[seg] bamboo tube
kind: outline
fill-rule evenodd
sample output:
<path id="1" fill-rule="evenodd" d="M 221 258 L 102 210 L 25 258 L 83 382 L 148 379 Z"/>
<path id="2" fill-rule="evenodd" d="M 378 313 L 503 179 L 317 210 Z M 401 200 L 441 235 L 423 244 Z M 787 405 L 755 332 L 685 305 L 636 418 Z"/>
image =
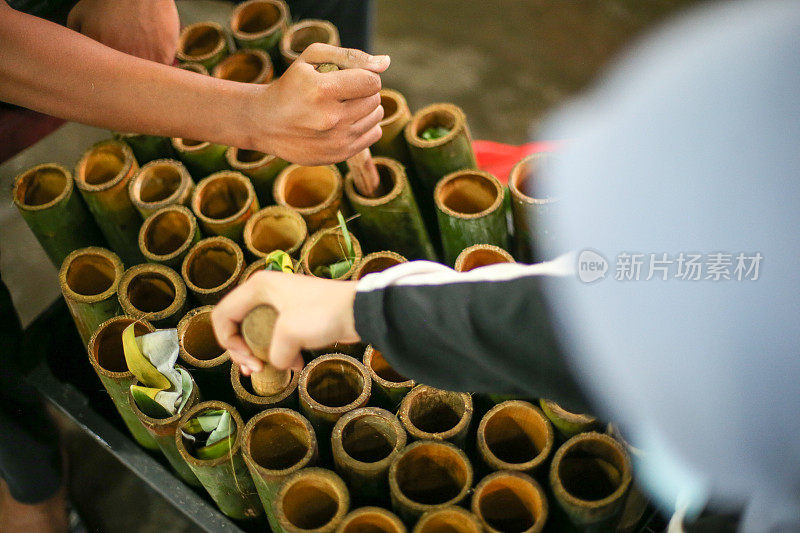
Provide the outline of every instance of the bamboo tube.
<path id="1" fill-rule="evenodd" d="M 126 426 L 134 438 L 141 446 L 153 450 L 158 449 L 156 441 L 142 425 L 133 412 L 128 397 L 130 386 L 136 382 L 135 376 L 128 369 L 122 346 L 122 334 L 125 328 L 135 322 L 134 330 L 137 336 L 143 335 L 155 330 L 146 320 L 139 320 L 129 316 L 117 316 L 102 323 L 94 332 L 88 344 L 88 354 L 89 360 Z"/>
<path id="2" fill-rule="evenodd" d="M 247 251 L 256 258 L 267 257 L 272 251 L 281 250 L 292 256 L 297 256 L 308 235 L 308 231 L 305 220 L 295 211 L 283 206 L 269 206 L 255 213 L 247 222 L 244 229 L 243 238 Z"/>
<path id="3" fill-rule="evenodd" d="M 391 366 L 379 351 L 369 344 L 366 348 L 363 358 L 364 365 L 368 370 L 373 384 L 372 395 L 376 403 L 389 410 L 395 412 L 404 397 L 414 387 L 415 382 L 398 373 Z"/>
<path id="4" fill-rule="evenodd" d="M 185 27 L 180 33 L 176 55 L 179 62 L 192 62 L 201 64 L 207 69 L 211 69 L 223 59 L 228 53 L 228 41 L 222 26 L 214 22 L 209 21 L 196 23 Z"/>
<path id="5" fill-rule="evenodd" d="M 436 255 L 406 175 L 404 167 L 396 161 L 388 158 L 376 157 L 373 161 L 380 177 L 380 185 L 376 197 L 370 198 L 361 195 L 356 189 L 352 173 L 348 174 L 345 183 L 345 193 L 352 206 L 359 215 L 358 223 L 361 235 L 373 250 L 390 249 L 412 259 L 435 259 Z"/>
<path id="6" fill-rule="evenodd" d="M 383 409 L 372 407 L 365 407 L 348 412 L 337 421 L 332 430 L 331 441 L 332 454 L 336 470 L 349 486 L 354 497 L 361 503 L 381 504 L 388 501 L 388 472 L 390 464 L 405 446 L 407 438 L 405 431 L 395 415 Z"/>
<path id="7" fill-rule="evenodd" d="M 327 469 L 313 467 L 303 469 L 289 476 L 279 490 L 274 505 L 278 527 L 273 529 L 273 533 L 300 533 L 311 531 L 318 533 L 333 533 L 349 510 L 350 498 L 346 485 L 338 475 Z"/>
<path id="8" fill-rule="evenodd" d="M 251 377 L 242 375 L 240 368 L 237 364 L 231 364 L 231 383 L 236 400 L 237 406 L 244 416 L 257 414 L 267 408 L 283 407 L 296 409 L 298 405 L 297 387 L 299 380 L 299 372 L 292 372 L 289 383 L 275 395 L 260 395 L 255 392 Z"/>
<path id="9" fill-rule="evenodd" d="M 380 156 L 394 159 L 407 166 L 412 164 L 407 143 L 403 134 L 404 129 L 411 119 L 411 114 L 405 97 L 397 91 L 390 89 L 384 89 L 380 90 L 381 105 L 384 110 L 384 117 L 379 124 L 382 130 L 382 136 L 371 148 L 373 155 Z"/>
<path id="10" fill-rule="evenodd" d="M 485 477 L 476 487 L 473 494 L 471 509 L 482 525 L 485 532 L 492 533 L 516 532 L 537 533 L 542 531 L 548 519 L 548 503 L 542 487 L 532 477 L 520 472 L 495 472 Z"/>
<path id="11" fill-rule="evenodd" d="M 446 440 L 463 447 L 466 438 L 473 412 L 472 398 L 469 394 L 438 389 L 423 385 L 419 385 L 411 390 L 403 399 L 397 415 L 412 439 L 417 440 Z"/>
<path id="12" fill-rule="evenodd" d="M 177 328 L 179 343 L 179 356 L 182 362 L 198 384 L 205 397 L 212 399 L 226 399 L 231 396 L 228 378 L 231 366 L 230 353 L 218 344 L 211 321 L 211 313 L 214 307 L 209 305 L 190 310 L 180 321 Z"/>
<path id="13" fill-rule="evenodd" d="M 581 433 L 591 431 L 599 427 L 599 423 L 597 419 L 591 415 L 575 413 L 565 410 L 559 405 L 552 401 L 540 398 L 539 403 L 543 412 L 562 436 L 569 438 Z"/>
<path id="14" fill-rule="evenodd" d="M 189 209 L 182 205 L 170 205 L 158 210 L 145 219 L 139 231 L 139 248 L 146 260 L 152 263 L 159 263 L 175 269 L 179 269 L 186 254 L 202 237 L 196 219 Z"/>
<path id="15" fill-rule="evenodd" d="M 240 285 L 247 281 L 254 273 L 260 270 L 264 270 L 266 268 L 267 258 L 263 257 L 256 260 L 246 267 L 238 283 Z M 299 263 L 296 259 L 292 258 L 293 268 L 295 269 L 295 273 L 303 275 Z"/>
<path id="16" fill-rule="evenodd" d="M 343 182 L 342 177 L 335 165 L 306 167 L 292 164 L 280 172 L 274 183 L 273 194 L 276 203 L 293 209 L 303 216 L 306 221 L 309 233 L 313 233 L 320 229 L 335 226 L 337 222 L 336 215 L 342 200 Z"/>
<path id="17" fill-rule="evenodd" d="M 187 287 L 197 301 L 207 305 L 216 304 L 229 292 L 234 289 L 244 269 L 244 257 L 240 247 L 233 241 L 225 237 L 218 236 L 202 239 L 190 249 L 183 261 L 181 268 L 181 274 Z"/>
<path id="18" fill-rule="evenodd" d="M 615 527 L 616 533 L 630 533 L 636 530 L 636 526 L 640 523 L 642 518 L 647 510 L 649 502 L 647 497 L 634 477 L 631 482 L 622 510 L 620 512 L 620 517 Z M 642 450 L 633 446 L 625 439 L 616 425 L 609 423 L 606 427 L 606 433 L 621 444 L 630 457 L 635 458 L 642 458 L 646 453 Z"/>
<path id="19" fill-rule="evenodd" d="M 473 150 L 471 136 L 464 112 L 460 107 L 447 103 L 436 103 L 428 106 L 416 112 L 404 130 L 404 134 L 417 175 L 429 190 L 433 190 L 439 180 L 445 176 L 459 170 L 470 169 L 477 169 L 477 164 Z M 449 133 L 437 139 L 425 140 L 421 136 L 428 128 L 447 128 Z"/>
<path id="20" fill-rule="evenodd" d="M 508 232 L 504 200 L 504 190 L 498 179 L 486 172 L 469 170 L 452 173 L 440 180 L 434 191 L 434 198 L 446 263 L 452 266 L 460 252 L 470 246 L 477 244 L 489 244 L 504 248 L 508 248 Z"/>
<path id="21" fill-rule="evenodd" d="M 213 174 L 200 181 L 197 186 L 191 200 L 192 209 L 199 222 L 204 233 L 211 235 L 218 235 L 226 237 L 238 243 L 242 242 L 242 238 L 245 225 L 248 219 L 259 210 L 259 205 L 255 195 L 255 191 L 249 179 L 239 172 L 231 171 L 222 171 Z"/>
<path id="22" fill-rule="evenodd" d="M 337 533 L 407 533 L 406 527 L 398 517 L 393 513 L 385 509 L 378 507 L 363 507 L 354 510 L 347 514 L 337 528 Z"/>
<path id="23" fill-rule="evenodd" d="M 156 211 L 170 205 L 185 205 L 189 203 L 194 187 L 194 182 L 183 164 L 176 160 L 170 159 L 158 159 L 149 162 L 139 169 L 129 183 L 129 195 L 134 206 L 144 220 Z"/>
<path id="24" fill-rule="evenodd" d="M 218 144 L 214 144 L 207 141 L 200 141 L 183 138 L 172 138 L 171 143 L 177 157 L 186 167 L 195 180 L 199 180 L 217 172 L 228 169 L 225 159 L 226 146 Z"/>
<path id="25" fill-rule="evenodd" d="M 255 415 L 247 424 L 244 429 L 242 450 L 245 461 L 249 469 L 273 532 L 280 531 L 275 505 L 278 492 L 283 482 L 291 475 L 315 463 L 318 455 L 317 442 L 312 426 L 305 417 L 293 410 L 281 408 L 266 409 Z"/>
<path id="26" fill-rule="evenodd" d="M 137 170 L 138 165 L 128 144 L 114 140 L 106 140 L 94 145 L 83 154 L 76 166 L 75 175 L 75 183 L 111 249 L 117 253 L 125 264 L 129 266 L 143 262 L 143 258 L 138 248 L 138 234 L 141 218 L 132 203 L 128 191 L 128 184 Z"/>
<path id="27" fill-rule="evenodd" d="M 234 40 L 240 49 L 259 49 L 269 53 L 273 61 L 277 62 L 280 57 L 279 44 L 283 35 L 287 30 L 291 20 L 288 5 L 282 0 L 249 0 L 238 5 L 234 10 L 231 18 L 230 25 Z"/>
<path id="28" fill-rule="evenodd" d="M 275 203 L 273 196 L 273 187 L 278 174 L 288 166 L 288 162 L 276 156 L 252 150 L 245 150 L 230 146 L 225 153 L 226 162 L 231 168 L 244 174 L 249 178 L 253 185 L 260 205 L 267 206 Z"/>
<path id="29" fill-rule="evenodd" d="M 252 354 L 263 362 L 262 370 L 252 373 L 250 377 L 253 388 L 258 395 L 265 396 L 280 395 L 289 385 L 292 380 L 292 371 L 288 370 L 275 368 L 270 362 L 269 354 L 275 323 L 278 317 L 278 312 L 272 305 L 262 304 L 251 309 L 241 322 L 241 334 Z"/>
<path id="30" fill-rule="evenodd" d="M 283 35 L 280 42 L 280 52 L 286 67 L 291 65 L 309 45 L 318 42 L 328 44 L 332 46 L 340 46 L 339 32 L 333 24 L 325 20 L 313 19 L 305 19 L 291 25 Z"/>
<path id="31" fill-rule="evenodd" d="M 114 138 L 127 144 L 131 149 L 139 165 L 143 165 L 157 159 L 171 158 L 173 155 L 169 137 L 151 135 L 134 133 L 114 132 L 113 134 Z"/>
<path id="32" fill-rule="evenodd" d="M 556 451 L 550 469 L 549 481 L 556 501 L 566 514 L 572 523 L 583 528 L 589 527 L 604 531 L 615 522 L 625 502 L 625 495 L 632 481 L 630 459 L 621 444 L 609 436 L 594 432 L 579 434 L 571 438 Z"/>
<path id="33" fill-rule="evenodd" d="M 118 256 L 107 249 L 96 247 L 88 247 L 76 250 L 67 256 L 62 264 L 58 275 L 60 288 L 84 344 L 88 343 L 92 335 L 100 324 L 120 313 L 117 291 L 124 268 Z"/>
<path id="34" fill-rule="evenodd" d="M 514 258 L 505 250 L 496 246 L 484 244 L 477 244 L 466 248 L 458 255 L 455 262 L 454 269 L 459 272 L 466 272 L 489 265 L 501 263 L 515 263 Z"/>
<path id="35" fill-rule="evenodd" d="M 477 449 L 484 463 L 492 470 L 517 471 L 532 474 L 539 470 L 549 457 L 554 447 L 554 433 L 551 423 L 538 408 L 525 401 L 513 400 L 498 404 L 488 411 L 480 421 L 477 432 Z"/>
<path id="36" fill-rule="evenodd" d="M 341 230 L 336 228 L 330 228 L 318 232 L 310 236 L 302 248 L 301 253 L 301 267 L 306 275 L 314 276 L 314 271 L 317 267 L 330 264 L 347 258 L 344 238 Z M 351 232 L 350 237 L 355 254 L 352 266 L 345 274 L 337 279 L 343 281 L 351 277 L 362 257 L 362 250 L 359 242 Z"/>
<path id="37" fill-rule="evenodd" d="M 179 275 L 172 268 L 156 263 L 148 263 L 134 266 L 126 270 L 121 277 L 117 293 L 120 305 L 124 313 L 137 318 L 145 318 L 158 328 L 168 328 L 175 327 L 185 312 L 187 305 L 187 292 L 185 284 Z"/>
<path id="38" fill-rule="evenodd" d="M 274 73 L 272 62 L 266 52 L 256 49 L 250 49 L 237 51 L 224 59 L 212 69 L 212 75 L 217 78 L 244 83 L 264 84 L 272 81 Z"/>
<path id="39" fill-rule="evenodd" d="M 409 445 L 395 458 L 390 467 L 388 478 L 393 509 L 405 523 L 412 524 L 424 513 L 460 504 L 468 496 L 473 480 L 473 472 L 472 467 L 465 453 L 453 444 L 439 441 L 419 441 Z"/>
<path id="40" fill-rule="evenodd" d="M 183 62 L 178 65 L 178 69 L 179 68 L 200 74 L 205 75 L 209 75 L 208 69 L 203 65 L 199 63 L 193 62 Z"/>
<path id="41" fill-rule="evenodd" d="M 413 530 L 413 533 L 482 533 L 483 529 L 481 524 L 473 514 L 461 507 L 456 506 L 452 506 L 430 511 L 422 515 Z"/>
<path id="42" fill-rule="evenodd" d="M 555 200 L 551 198 L 535 198 L 532 194 L 534 181 L 540 166 L 552 157 L 552 153 L 541 153 L 530 155 L 524 158 L 513 167 L 509 175 L 508 185 L 511 199 L 511 206 L 514 229 L 514 238 L 515 250 L 518 257 L 525 262 L 530 262 L 534 261 L 532 245 L 539 239 L 552 240 L 552 235 L 546 230 L 537 235 L 536 228 L 536 219 L 542 217 L 551 209 Z"/>
<path id="43" fill-rule="evenodd" d="M 187 410 L 181 418 L 175 436 L 176 448 L 222 512 L 228 517 L 239 520 L 252 519 L 260 516 L 263 512 L 253 480 L 243 459 L 241 449 L 244 424 L 240 414 L 231 406 L 221 401 L 204 401 Z M 234 427 L 235 434 L 230 452 L 215 459 L 199 459 L 189 452 L 182 431 L 192 417 L 205 411 L 222 409 L 230 413 Z"/>
<path id="44" fill-rule="evenodd" d="M 200 481 L 177 450 L 175 435 L 178 425 L 183 413 L 179 413 L 165 418 L 154 418 L 147 415 L 140 410 L 128 388 L 128 401 L 132 410 L 144 428 L 151 434 L 159 448 L 174 470 L 182 480 L 191 485 L 197 487 L 201 486 Z M 193 407 L 200 401 L 199 389 L 193 379 L 191 393 L 184 407 L 184 412 Z"/>
<path id="45" fill-rule="evenodd" d="M 394 252 L 386 251 L 381 251 L 369 254 L 362 259 L 358 264 L 352 278 L 354 280 L 359 280 L 368 274 L 381 272 L 396 265 L 407 262 L 406 258 Z"/>

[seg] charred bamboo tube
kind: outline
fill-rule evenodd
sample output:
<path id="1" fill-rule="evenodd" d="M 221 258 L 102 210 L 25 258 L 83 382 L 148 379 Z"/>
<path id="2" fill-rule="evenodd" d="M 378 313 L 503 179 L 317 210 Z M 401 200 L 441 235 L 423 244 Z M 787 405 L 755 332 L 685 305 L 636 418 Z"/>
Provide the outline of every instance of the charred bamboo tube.
<path id="1" fill-rule="evenodd" d="M 272 80 L 274 73 L 272 62 L 267 54 L 261 50 L 253 49 L 255 50 L 243 50 L 236 52 L 224 59 L 212 69 L 212 75 L 217 78 L 244 83 L 265 84 Z"/>
<path id="2" fill-rule="evenodd" d="M 337 529 L 337 533 L 407 533 L 406 527 L 398 517 L 393 513 L 383 508 L 377 507 L 363 507 L 352 511 L 346 515 Z"/>
<path id="3" fill-rule="evenodd" d="M 265 269 L 267 262 L 267 258 L 263 257 L 249 264 L 243 272 L 241 277 L 238 283 L 240 285 L 247 281 L 255 272 Z M 296 259 L 292 259 L 293 267 L 296 273 L 302 274 L 299 263 Z"/>
<path id="4" fill-rule="evenodd" d="M 362 503 L 380 504 L 388 501 L 388 472 L 390 464 L 405 446 L 407 438 L 405 431 L 395 415 L 383 409 L 372 407 L 365 407 L 348 412 L 337 421 L 332 430 L 331 443 L 333 459 L 336 470 L 350 487 L 354 497 Z"/>
<path id="5" fill-rule="evenodd" d="M 209 75 L 208 69 L 203 65 L 199 63 L 193 62 L 183 62 L 178 65 L 179 68 L 200 74 L 205 75 Z"/>
<path id="6" fill-rule="evenodd" d="M 292 379 L 292 370 L 279 369 L 271 365 L 269 355 L 275 323 L 278 317 L 278 312 L 272 305 L 262 304 L 250 310 L 241 323 L 241 334 L 254 356 L 263 362 L 263 369 L 250 375 L 253 388 L 257 394 L 264 396 L 280 395 L 288 386 Z"/>
<path id="7" fill-rule="evenodd" d="M 388 478 L 393 509 L 405 523 L 412 524 L 424 513 L 460 504 L 468 496 L 473 480 L 473 469 L 465 453 L 453 444 L 439 441 L 419 441 L 409 445 L 395 458 L 390 467 Z"/>
<path id="8" fill-rule="evenodd" d="M 266 409 L 255 415 L 247 424 L 244 430 L 242 450 L 245 461 L 249 469 L 273 532 L 280 531 L 275 504 L 280 485 L 292 474 L 314 464 L 318 457 L 317 441 L 312 427 L 305 417 L 293 410 L 281 408 Z"/>
<path id="9" fill-rule="evenodd" d="M 537 533 L 542 531 L 548 519 L 548 503 L 542 487 L 532 477 L 520 472 L 496 472 L 487 476 L 476 486 L 472 499 L 472 511 L 481 523 L 484 530 L 491 533 L 514 532 Z"/>
<path id="10" fill-rule="evenodd" d="M 231 168 L 244 174 L 250 179 L 253 185 L 260 205 L 265 206 L 276 203 L 273 197 L 274 183 L 279 173 L 288 166 L 288 162 L 276 156 L 257 151 L 240 149 L 235 147 L 229 147 L 225 153 L 226 162 Z"/>
<path id="11" fill-rule="evenodd" d="M 350 498 L 346 485 L 338 475 L 327 469 L 314 467 L 303 469 L 291 475 L 279 489 L 274 505 L 278 528 L 272 530 L 276 533 L 300 533 L 312 530 L 316 533 L 333 533 L 349 510 Z"/>
<path id="12" fill-rule="evenodd" d="M 154 418 L 147 415 L 140 410 L 128 389 L 128 401 L 132 410 L 144 428 L 151 434 L 159 448 L 179 477 L 187 483 L 197 487 L 201 486 L 199 480 L 178 451 L 175 436 L 183 412 L 164 418 Z M 193 408 L 200 400 L 199 390 L 193 379 L 190 397 L 184 407 L 184 411 Z"/>
<path id="13" fill-rule="evenodd" d="M 477 244 L 490 244 L 504 249 L 508 247 L 508 232 L 504 200 L 504 190 L 498 179 L 486 172 L 469 170 L 452 173 L 439 181 L 434 191 L 434 199 L 446 262 L 450 265 L 454 265 L 456 258 L 465 248 Z"/>
<path id="14" fill-rule="evenodd" d="M 373 161 L 380 177 L 380 186 L 375 198 L 364 197 L 356 189 L 352 173 L 348 174 L 345 183 L 345 192 L 350 203 L 360 216 L 358 220 L 361 235 L 373 250 L 390 249 L 412 259 L 435 259 L 436 255 L 406 175 L 404 167 L 396 161 L 388 158 L 376 157 Z"/>
<path id="15" fill-rule="evenodd" d="M 261 395 L 256 393 L 250 376 L 243 376 L 238 365 L 231 363 L 231 383 L 238 407 L 243 415 L 253 415 L 269 408 L 283 407 L 296 409 L 298 406 L 297 387 L 299 380 L 299 372 L 292 372 L 289 383 L 275 395 Z"/>
<path id="16" fill-rule="evenodd" d="M 177 450 L 220 509 L 227 516 L 238 520 L 252 519 L 260 516 L 263 512 L 254 483 L 242 456 L 242 436 L 244 425 L 242 418 L 233 407 L 223 402 L 215 401 L 207 401 L 198 404 L 186 411 L 179 421 L 175 437 Z M 200 459 L 191 454 L 187 447 L 187 443 L 182 431 L 192 417 L 207 411 L 221 409 L 229 412 L 235 429 L 230 452 L 214 459 Z"/>
<path id="17" fill-rule="evenodd" d="M 243 236 L 244 244 L 249 253 L 256 258 L 265 257 L 274 251 L 281 250 L 292 256 L 297 256 L 308 235 L 308 231 L 305 220 L 295 211 L 283 206 L 271 206 L 260 210 L 249 219 L 245 226 Z"/>
<path id="18" fill-rule="evenodd" d="M 223 59 L 228 53 L 228 44 L 226 35 L 221 25 L 211 21 L 195 23 L 185 27 L 180 33 L 176 57 L 181 62 L 192 62 L 201 64 L 207 69 L 211 69 Z"/>
<path id="19" fill-rule="evenodd" d="M 139 320 L 129 316 L 117 316 L 106 321 L 99 326 L 92 336 L 88 344 L 88 352 L 89 360 L 126 426 L 134 438 L 141 446 L 153 450 L 158 449 L 156 441 L 152 436 L 142 425 L 132 410 L 128 393 L 130 386 L 136 382 L 135 376 L 128 369 L 123 350 L 122 341 L 122 333 L 126 327 L 135 322 L 134 330 L 137 337 L 155 330 L 146 320 Z"/>
<path id="20" fill-rule="evenodd" d="M 463 447 L 469 427 L 473 412 L 472 398 L 469 394 L 438 389 L 423 385 L 419 385 L 413 389 L 403 398 L 397 415 L 412 439 L 419 440 L 446 440 Z"/>
<path id="21" fill-rule="evenodd" d="M 309 234 L 320 229 L 336 225 L 336 213 L 339 209 L 342 199 L 343 179 L 335 165 L 306 167 L 292 164 L 281 171 L 274 183 L 273 194 L 276 203 L 295 210 L 306 220 Z"/>
<path id="22" fill-rule="evenodd" d="M 221 171 L 207 177 L 199 182 L 192 197 L 191 205 L 204 233 L 211 235 L 220 235 L 241 243 L 245 225 L 248 219 L 259 210 L 259 205 L 255 195 L 255 191 L 249 179 L 239 172 L 231 171 Z"/>
<path id="23" fill-rule="evenodd" d="M 411 119 L 411 114 L 405 97 L 397 91 L 389 89 L 380 90 L 381 104 L 384 110 L 384 117 L 379 124 L 382 130 L 382 137 L 371 148 L 373 155 L 391 158 L 400 162 L 404 165 L 412 165 L 408 147 L 403 134 L 404 129 Z"/>
<path id="24" fill-rule="evenodd" d="M 477 449 L 484 463 L 492 470 L 517 471 L 532 474 L 540 469 L 552 452 L 554 445 L 554 433 L 551 423 L 538 408 L 527 402 L 516 400 L 510 400 L 497 405 L 488 411 L 480 421 L 477 432 Z"/>
<path id="25" fill-rule="evenodd" d="M 471 135 L 464 112 L 460 107 L 447 103 L 431 104 L 415 113 L 405 129 L 404 134 L 417 175 L 429 190 L 433 190 L 439 180 L 447 175 L 460 170 L 477 169 L 477 162 L 473 151 Z M 448 131 L 445 135 L 428 141 L 422 137 L 423 133 L 433 128 L 442 128 Z"/>
<path id="26" fill-rule="evenodd" d="M 614 523 L 625 502 L 625 495 L 632 481 L 630 458 L 621 444 L 609 436 L 594 432 L 579 434 L 571 438 L 557 450 L 551 463 L 549 479 L 555 499 L 573 524 L 586 528 L 604 531 Z"/>
<path id="27" fill-rule="evenodd" d="M 370 345 L 365 350 L 363 361 L 370 375 L 373 384 L 372 395 L 376 402 L 390 411 L 395 412 L 406 395 L 415 385 L 414 381 L 405 377 L 392 368 L 381 352 Z"/>
<path id="28" fill-rule="evenodd" d="M 407 262 L 406 258 L 394 252 L 386 251 L 370 253 L 362 259 L 358 264 L 352 278 L 354 280 L 359 280 L 368 274 L 381 272 L 396 265 Z"/>
<path id="29" fill-rule="evenodd" d="M 540 398 L 539 403 L 543 412 L 560 434 L 567 438 L 572 437 L 580 433 L 591 431 L 599 427 L 599 423 L 597 419 L 591 415 L 569 412 L 556 403 L 552 401 Z"/>
<path id="30" fill-rule="evenodd" d="M 332 46 L 340 46 L 340 42 L 339 33 L 336 27 L 328 21 L 316 19 L 305 19 L 291 25 L 283 35 L 280 42 L 280 52 L 286 67 L 292 64 L 309 45 L 318 42 L 328 44 Z"/>
<path id="31" fill-rule="evenodd" d="M 227 166 L 225 159 L 226 146 L 212 143 L 205 141 L 200 141 L 183 138 L 171 138 L 172 146 L 178 158 L 187 168 L 195 180 L 199 180 L 208 176 L 216 172 L 226 170 Z"/>
<path id="32" fill-rule="evenodd" d="M 227 378 L 230 372 L 230 353 L 224 349 L 218 344 L 211 321 L 211 313 L 214 306 L 203 306 L 189 311 L 180 321 L 177 328 L 179 343 L 179 356 L 182 362 L 198 384 L 205 397 L 214 399 L 230 397 Z"/>
<path id="33" fill-rule="evenodd" d="M 346 247 L 344 237 L 340 229 L 332 228 L 321 230 L 310 237 L 304 245 L 301 251 L 301 259 L 300 263 L 304 273 L 313 276 L 315 269 L 320 266 L 328 265 L 347 258 Z M 347 280 L 352 276 L 362 257 L 362 250 L 359 242 L 351 232 L 350 238 L 355 254 L 351 268 L 342 276 L 336 278 L 340 280 Z"/>
<path id="34" fill-rule="evenodd" d="M 273 61 L 277 61 L 280 57 L 279 44 L 290 23 L 290 15 L 288 5 L 282 0 L 249 0 L 238 5 L 232 14 L 230 25 L 235 42 L 240 49 L 259 49 L 269 53 Z"/>
<path id="35" fill-rule="evenodd" d="M 134 206 L 144 219 L 156 211 L 170 205 L 185 205 L 189 203 L 194 187 L 194 182 L 183 164 L 176 160 L 170 159 L 158 159 L 149 162 L 140 168 L 129 183 L 129 195 Z"/>
<path id="36" fill-rule="evenodd" d="M 537 198 L 533 196 L 533 184 L 539 167 L 552 156 L 549 152 L 530 155 L 524 158 L 513 167 L 509 175 L 508 185 L 510 194 L 514 231 L 514 244 L 517 255 L 522 261 L 529 262 L 534 261 L 532 245 L 538 239 L 551 240 L 551 235 L 547 232 L 537 235 L 535 220 L 546 214 L 556 200 L 549 198 Z"/>
<path id="37" fill-rule="evenodd" d="M 459 272 L 466 272 L 489 265 L 501 263 L 515 263 L 514 258 L 505 250 L 496 246 L 484 244 L 477 244 L 464 249 L 456 259 L 454 269 Z"/>
<path id="38" fill-rule="evenodd" d="M 455 506 L 451 506 L 427 512 L 421 516 L 413 530 L 413 533 L 482 533 L 483 529 L 481 524 L 473 514 L 461 507 Z"/>
<path id="39" fill-rule="evenodd" d="M 181 205 L 170 205 L 155 212 L 146 218 L 139 231 L 139 248 L 146 260 L 152 263 L 159 263 L 175 269 L 179 269 L 186 254 L 202 237 L 196 219 L 189 209 Z"/>
<path id="40" fill-rule="evenodd" d="M 128 184 L 138 169 L 138 165 L 128 144 L 114 140 L 107 140 L 96 144 L 83 154 L 76 166 L 75 177 L 76 184 L 111 249 L 117 253 L 125 264 L 129 266 L 143 262 L 143 258 L 138 248 L 138 234 L 141 218 L 131 201 L 128 191 Z"/>
<path id="41" fill-rule="evenodd" d="M 175 327 L 186 311 L 187 303 L 187 292 L 185 284 L 179 275 L 173 269 L 153 262 L 134 266 L 126 270 L 121 277 L 117 291 L 120 305 L 124 313 L 139 318 L 145 318 L 158 328 L 166 328 Z"/>
<path id="42" fill-rule="evenodd" d="M 225 237 L 216 236 L 203 239 L 192 247 L 184 258 L 181 268 L 181 274 L 189 290 L 196 300 L 204 304 L 211 305 L 216 304 L 229 292 L 234 289 L 244 269 L 244 257 L 241 248 L 233 241 Z"/>
<path id="43" fill-rule="evenodd" d="M 140 166 L 157 159 L 171 158 L 173 155 L 169 137 L 132 133 L 114 132 L 114 138 L 126 143 L 132 150 L 137 161 Z"/>
<path id="44" fill-rule="evenodd" d="M 84 344 L 88 343 L 92 335 L 101 323 L 121 313 L 117 296 L 117 291 L 124 269 L 119 257 L 111 251 L 97 247 L 88 247 L 76 250 L 67 256 L 59 271 L 59 283 L 62 293 Z"/>

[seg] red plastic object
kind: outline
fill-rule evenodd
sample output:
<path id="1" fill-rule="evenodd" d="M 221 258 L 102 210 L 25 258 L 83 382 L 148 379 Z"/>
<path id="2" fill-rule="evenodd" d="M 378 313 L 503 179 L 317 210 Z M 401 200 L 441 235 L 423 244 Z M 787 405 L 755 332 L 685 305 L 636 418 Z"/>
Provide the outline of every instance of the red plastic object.
<path id="1" fill-rule="evenodd" d="M 496 176 L 503 184 L 507 184 L 508 177 L 512 167 L 524 157 L 534 153 L 557 150 L 559 143 L 554 141 L 529 143 L 517 146 L 482 140 L 473 141 L 473 147 L 479 168 Z"/>

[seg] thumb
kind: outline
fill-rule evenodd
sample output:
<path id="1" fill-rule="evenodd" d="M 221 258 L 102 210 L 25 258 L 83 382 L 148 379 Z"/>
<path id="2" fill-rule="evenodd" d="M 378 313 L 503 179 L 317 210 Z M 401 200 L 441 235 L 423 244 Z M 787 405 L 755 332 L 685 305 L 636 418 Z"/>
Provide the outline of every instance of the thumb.
<path id="1" fill-rule="evenodd" d="M 380 55 L 374 56 L 360 50 L 348 48 L 337 47 L 321 43 L 315 43 L 306 48 L 301 57 L 303 61 L 315 64 L 332 63 L 338 66 L 342 69 L 358 68 L 368 70 L 376 73 L 380 73 L 386 70 L 390 63 L 390 58 L 386 55 Z"/>

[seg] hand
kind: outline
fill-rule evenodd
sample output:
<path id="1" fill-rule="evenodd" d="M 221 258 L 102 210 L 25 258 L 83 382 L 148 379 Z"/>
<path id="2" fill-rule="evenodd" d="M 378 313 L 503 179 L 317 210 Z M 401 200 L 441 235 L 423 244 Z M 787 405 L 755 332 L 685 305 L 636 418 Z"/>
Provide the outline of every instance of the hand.
<path id="1" fill-rule="evenodd" d="M 174 0 L 80 0 L 69 13 L 67 23 L 68 27 L 112 48 L 138 57 L 166 64 L 172 64 L 177 48 L 180 29 L 180 22 Z"/>
<path id="2" fill-rule="evenodd" d="M 243 374 L 248 375 L 263 369 L 263 363 L 251 353 L 240 333 L 240 324 L 249 311 L 260 304 L 269 304 L 276 308 L 278 315 L 270 348 L 269 361 L 275 368 L 299 370 L 304 366 L 300 353 L 301 349 L 318 349 L 337 343 L 353 343 L 361 340 L 355 329 L 353 312 L 356 290 L 356 281 L 327 280 L 306 276 L 265 271 L 258 271 L 246 282 L 229 294 L 214 308 L 211 318 L 217 339 L 221 346 L 230 351 L 233 362 L 240 365 Z"/>
<path id="3" fill-rule="evenodd" d="M 269 85 L 257 89 L 261 93 L 256 96 L 251 131 L 259 132 L 250 139 L 253 148 L 273 154 L 291 162 L 303 165 L 317 165 L 341 162 L 376 142 L 381 136 L 380 122 L 384 113 L 380 103 L 381 80 L 379 74 L 387 69 L 390 61 L 388 56 L 373 56 L 357 50 L 340 48 L 319 43 L 309 46 L 278 80 Z M 323 73 L 317 72 L 315 67 L 323 63 L 334 63 L 343 70 Z"/>

